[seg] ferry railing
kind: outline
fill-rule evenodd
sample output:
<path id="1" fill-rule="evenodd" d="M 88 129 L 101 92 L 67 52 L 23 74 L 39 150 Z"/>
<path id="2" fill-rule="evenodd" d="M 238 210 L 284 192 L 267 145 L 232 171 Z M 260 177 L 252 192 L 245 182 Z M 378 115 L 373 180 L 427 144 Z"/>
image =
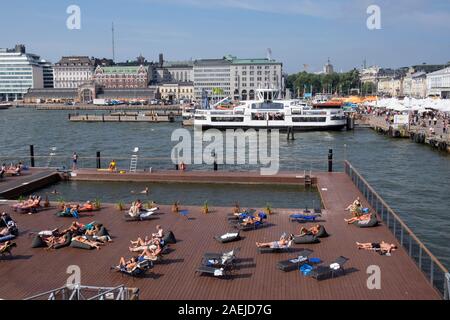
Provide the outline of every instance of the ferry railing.
<path id="1" fill-rule="evenodd" d="M 388 228 L 389 229 L 426 277 L 430 283 L 441 295 L 444 300 L 449 300 L 450 276 L 449 272 L 442 264 L 417 237 L 413 232 L 394 211 L 383 199 L 369 184 L 355 168 L 348 161 L 344 161 L 344 168 L 345 172 Z"/>

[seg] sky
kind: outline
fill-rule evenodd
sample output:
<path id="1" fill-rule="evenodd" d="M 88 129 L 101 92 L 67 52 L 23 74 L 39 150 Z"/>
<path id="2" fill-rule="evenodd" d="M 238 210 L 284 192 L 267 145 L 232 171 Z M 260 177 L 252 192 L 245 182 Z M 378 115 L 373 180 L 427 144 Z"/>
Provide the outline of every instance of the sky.
<path id="1" fill-rule="evenodd" d="M 17 43 L 25 44 L 28 51 L 56 63 L 62 55 L 84 55 L 112 58 L 111 23 L 115 24 L 116 61 L 132 59 L 141 54 L 149 60 L 158 60 L 158 53 L 163 53 L 165 60 L 184 60 L 204 58 L 221 58 L 228 53 L 243 58 L 267 57 L 267 49 L 271 48 L 273 58 L 283 63 L 284 72 L 292 73 L 305 70 L 313 72 L 320 71 L 329 57 L 337 72 L 361 67 L 365 59 L 367 65 L 378 65 L 382 67 L 399 67 L 425 63 L 441 64 L 450 61 L 450 0 L 238 0 L 39 0 L 0 0 L 0 48 L 11 48 Z M 66 11 L 70 5 L 77 5 L 80 9 L 81 29 L 67 29 L 66 22 L 70 15 Z M 380 9 L 380 19 L 381 29 L 370 30 L 367 26 L 367 19 L 372 15 L 367 13 L 367 8 L 375 3 Z"/>

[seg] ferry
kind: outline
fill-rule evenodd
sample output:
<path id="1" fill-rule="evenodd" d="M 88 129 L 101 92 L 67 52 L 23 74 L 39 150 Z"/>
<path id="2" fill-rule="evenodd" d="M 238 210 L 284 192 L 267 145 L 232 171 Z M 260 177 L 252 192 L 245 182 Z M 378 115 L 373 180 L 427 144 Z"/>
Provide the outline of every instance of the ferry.
<path id="1" fill-rule="evenodd" d="M 278 89 L 256 89 L 256 100 L 243 101 L 231 108 L 227 110 L 215 108 L 213 105 L 211 109 L 196 109 L 194 115 L 194 126 L 204 129 L 212 128 L 223 129 L 235 129 L 239 128 L 246 129 L 273 129 L 302 131 L 327 130 L 340 130 L 346 127 L 347 119 L 342 106 L 334 103 L 330 104 L 319 104 L 309 105 L 304 101 L 296 99 L 286 100 L 278 99 Z"/>
<path id="2" fill-rule="evenodd" d="M 0 110 L 3 109 L 8 109 L 13 106 L 11 105 L 13 104 L 7 103 L 0 103 Z"/>

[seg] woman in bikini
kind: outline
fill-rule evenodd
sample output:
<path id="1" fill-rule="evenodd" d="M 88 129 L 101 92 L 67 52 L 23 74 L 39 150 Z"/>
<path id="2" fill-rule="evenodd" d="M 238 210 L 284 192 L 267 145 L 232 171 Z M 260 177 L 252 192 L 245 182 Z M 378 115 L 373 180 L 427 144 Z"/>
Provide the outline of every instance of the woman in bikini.
<path id="1" fill-rule="evenodd" d="M 380 243 L 362 243 L 356 242 L 358 250 L 359 249 L 360 249 L 372 251 L 376 251 L 380 253 L 380 255 L 390 254 L 393 251 L 397 250 L 398 248 L 395 244 L 391 244 L 383 241 Z"/>

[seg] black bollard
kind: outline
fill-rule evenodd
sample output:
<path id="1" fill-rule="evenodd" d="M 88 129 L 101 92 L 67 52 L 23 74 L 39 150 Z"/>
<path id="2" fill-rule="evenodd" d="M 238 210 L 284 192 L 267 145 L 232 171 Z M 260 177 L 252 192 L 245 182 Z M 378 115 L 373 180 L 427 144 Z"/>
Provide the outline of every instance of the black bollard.
<path id="1" fill-rule="evenodd" d="M 101 162 L 100 151 L 97 151 L 96 156 L 96 161 L 97 169 L 101 169 Z"/>
<path id="2" fill-rule="evenodd" d="M 213 167 L 214 167 L 214 171 L 217 171 L 218 169 L 218 165 L 216 160 L 214 160 Z"/>
<path id="3" fill-rule="evenodd" d="M 328 156 L 328 172 L 333 172 L 333 150 L 331 149 L 329 149 Z"/>
<path id="4" fill-rule="evenodd" d="M 30 145 L 30 165 L 31 167 L 35 167 L 34 149 L 34 145 Z"/>

